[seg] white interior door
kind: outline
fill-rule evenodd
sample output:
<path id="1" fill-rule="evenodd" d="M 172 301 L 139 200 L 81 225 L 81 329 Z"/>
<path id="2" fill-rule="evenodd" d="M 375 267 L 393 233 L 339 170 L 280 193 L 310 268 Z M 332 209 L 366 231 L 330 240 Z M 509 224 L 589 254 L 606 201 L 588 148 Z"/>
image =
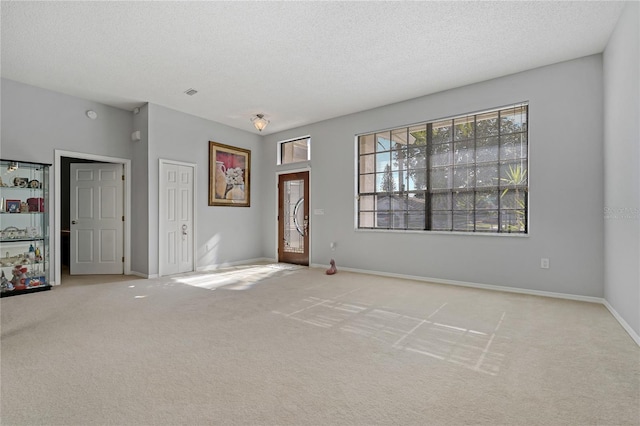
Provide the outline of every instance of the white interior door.
<path id="1" fill-rule="evenodd" d="M 168 275 L 193 271 L 194 267 L 194 195 L 194 166 L 160 160 L 159 211 L 160 218 L 159 223 L 160 228 L 159 237 L 159 269 L 160 275 Z"/>
<path id="2" fill-rule="evenodd" d="M 70 274 L 123 274 L 124 270 L 123 245 L 123 168 L 122 164 L 84 163 L 70 164 L 71 172 L 71 186 L 70 195 L 71 209 Z"/>

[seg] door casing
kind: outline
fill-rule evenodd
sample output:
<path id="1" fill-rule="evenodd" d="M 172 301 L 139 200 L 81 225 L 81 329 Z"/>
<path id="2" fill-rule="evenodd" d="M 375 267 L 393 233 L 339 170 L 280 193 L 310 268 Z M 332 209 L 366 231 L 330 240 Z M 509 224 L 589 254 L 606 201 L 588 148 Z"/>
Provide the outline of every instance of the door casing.
<path id="1" fill-rule="evenodd" d="M 55 248 L 52 252 L 53 257 L 50 265 L 54 268 L 54 280 L 51 284 L 56 285 L 61 283 L 61 218 L 62 214 L 61 201 L 61 169 L 62 157 L 69 157 L 111 163 L 118 163 L 124 165 L 124 213 L 125 217 L 124 228 L 124 254 L 125 258 L 124 267 L 124 274 L 128 275 L 132 274 L 131 267 L 131 160 L 127 159 L 84 153 L 61 150 L 56 149 L 54 152 L 54 178 L 51 184 L 54 193 L 53 202 L 53 215 L 50 215 L 49 229 L 53 229 L 53 234 L 50 233 L 50 245 Z"/>

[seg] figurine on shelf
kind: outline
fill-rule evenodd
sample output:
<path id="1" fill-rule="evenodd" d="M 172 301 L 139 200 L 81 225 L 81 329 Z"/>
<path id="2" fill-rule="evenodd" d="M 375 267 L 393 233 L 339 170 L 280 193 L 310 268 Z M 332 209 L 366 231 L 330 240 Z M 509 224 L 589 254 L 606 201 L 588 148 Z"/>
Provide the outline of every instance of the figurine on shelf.
<path id="1" fill-rule="evenodd" d="M 16 265 L 12 271 L 13 277 L 11 282 L 16 289 L 24 289 L 26 288 L 25 284 L 27 276 L 26 277 L 27 268 L 20 265 Z"/>
<path id="2" fill-rule="evenodd" d="M 28 178 L 20 177 L 15 177 L 13 181 L 14 187 L 17 187 L 24 188 L 28 187 L 28 183 L 29 179 Z"/>
<path id="3" fill-rule="evenodd" d="M 42 262 L 43 258 L 42 258 L 40 249 L 38 246 L 35 250 L 35 261 L 38 263 Z"/>
<path id="4" fill-rule="evenodd" d="M 3 270 L 0 279 L 0 287 L 1 291 L 9 291 L 14 290 L 14 286 L 13 285 L 6 277 L 4 273 L 4 271 Z"/>

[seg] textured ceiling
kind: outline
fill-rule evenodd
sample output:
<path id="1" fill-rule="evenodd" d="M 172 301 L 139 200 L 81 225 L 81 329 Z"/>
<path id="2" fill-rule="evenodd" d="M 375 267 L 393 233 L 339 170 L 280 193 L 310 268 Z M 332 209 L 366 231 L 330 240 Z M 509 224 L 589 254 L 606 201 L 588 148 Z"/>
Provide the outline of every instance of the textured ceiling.
<path id="1" fill-rule="evenodd" d="M 545 65 L 602 52 L 622 10 L 621 2 L 528 2 L 91 2 L 1 2 L 1 77 L 127 109 L 149 102 L 257 133 L 249 120 L 253 114 L 262 113 L 272 122 L 264 133 L 271 133 Z M 182 93 L 191 87 L 199 91 L 194 97 Z"/>

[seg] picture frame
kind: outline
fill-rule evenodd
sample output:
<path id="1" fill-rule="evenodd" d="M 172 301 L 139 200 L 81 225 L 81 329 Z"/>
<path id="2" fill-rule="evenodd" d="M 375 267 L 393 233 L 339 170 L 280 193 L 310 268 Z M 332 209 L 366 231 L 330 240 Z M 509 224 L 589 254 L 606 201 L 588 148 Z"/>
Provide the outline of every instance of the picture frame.
<path id="1" fill-rule="evenodd" d="M 245 149 L 210 141 L 209 146 L 209 206 L 250 207 L 250 192 L 251 150 Z"/>
<path id="2" fill-rule="evenodd" d="M 20 213 L 21 201 L 19 200 L 13 200 L 7 199 L 5 202 L 5 211 L 9 213 Z"/>

